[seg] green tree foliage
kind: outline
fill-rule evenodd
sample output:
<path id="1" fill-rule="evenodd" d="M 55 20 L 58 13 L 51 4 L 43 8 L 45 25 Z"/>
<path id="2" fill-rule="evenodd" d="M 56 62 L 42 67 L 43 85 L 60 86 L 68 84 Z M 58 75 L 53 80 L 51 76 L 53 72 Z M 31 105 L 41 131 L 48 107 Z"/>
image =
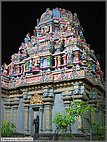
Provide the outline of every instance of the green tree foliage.
<path id="1" fill-rule="evenodd" d="M 14 136 L 15 132 L 15 126 L 12 122 L 4 121 L 2 122 L 1 123 L 1 136 L 4 137 L 10 137 Z"/>
<path id="2" fill-rule="evenodd" d="M 94 108 L 85 102 L 81 101 L 74 101 L 74 102 L 71 106 L 71 107 L 65 110 L 65 114 L 63 116 L 62 114 L 58 112 L 54 118 L 53 122 L 55 123 L 57 130 L 62 131 L 66 131 L 67 129 L 67 128 L 71 127 L 71 125 L 75 123 L 75 118 L 76 116 L 80 116 L 89 111 L 93 111 L 94 109 Z"/>
<path id="3" fill-rule="evenodd" d="M 95 139 L 100 140 L 105 140 L 106 128 L 105 126 L 100 126 L 97 122 L 93 121 L 89 120 L 91 119 L 85 118 L 90 126 L 90 128 L 92 132 L 93 136 L 95 136 Z"/>

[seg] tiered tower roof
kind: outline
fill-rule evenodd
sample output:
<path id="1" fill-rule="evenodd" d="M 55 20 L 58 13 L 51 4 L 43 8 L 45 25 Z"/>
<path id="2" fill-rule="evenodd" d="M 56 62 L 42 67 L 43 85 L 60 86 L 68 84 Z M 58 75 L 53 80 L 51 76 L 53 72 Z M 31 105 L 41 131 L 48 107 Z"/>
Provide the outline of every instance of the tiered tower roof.
<path id="1" fill-rule="evenodd" d="M 34 30 L 32 35 L 29 34 L 31 33 L 26 34 L 24 41 L 19 48 L 18 52 L 12 55 L 11 58 L 11 62 L 9 65 L 5 65 L 7 64 L 2 65 L 2 87 L 10 89 L 24 86 L 52 82 L 52 83 L 62 81 L 75 79 L 79 79 L 83 78 L 87 79 L 92 82 L 90 83 L 95 83 L 99 84 L 100 81 L 100 87 L 103 87 L 103 73 L 100 67 L 100 65 L 94 53 L 94 52 L 95 51 L 90 49 L 90 45 L 87 43 L 85 38 L 83 34 L 83 29 L 80 25 L 80 22 L 76 13 L 73 14 L 69 11 L 64 9 L 58 8 L 51 10 L 48 7 L 45 12 L 41 15 L 40 19 L 37 19 L 37 25 Z"/>

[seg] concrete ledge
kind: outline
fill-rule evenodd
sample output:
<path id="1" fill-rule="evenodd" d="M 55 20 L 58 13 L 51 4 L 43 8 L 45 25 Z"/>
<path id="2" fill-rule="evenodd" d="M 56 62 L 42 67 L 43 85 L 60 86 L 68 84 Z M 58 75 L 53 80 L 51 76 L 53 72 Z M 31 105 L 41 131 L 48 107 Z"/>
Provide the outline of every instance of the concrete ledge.
<path id="1" fill-rule="evenodd" d="M 86 140 L 87 138 L 82 134 L 77 134 L 65 133 L 67 134 L 61 133 L 38 133 L 36 134 L 37 133 L 33 134 L 33 139 L 36 140 L 65 140 L 63 139 L 72 140 Z"/>

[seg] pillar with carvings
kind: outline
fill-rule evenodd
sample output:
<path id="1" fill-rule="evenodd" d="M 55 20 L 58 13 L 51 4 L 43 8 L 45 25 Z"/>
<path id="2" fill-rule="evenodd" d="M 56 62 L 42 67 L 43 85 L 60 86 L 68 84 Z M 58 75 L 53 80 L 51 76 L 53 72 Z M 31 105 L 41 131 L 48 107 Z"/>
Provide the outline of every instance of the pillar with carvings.
<path id="1" fill-rule="evenodd" d="M 28 124 L 29 120 L 29 108 L 26 104 L 26 106 L 24 106 L 24 132 L 27 133 L 28 133 L 29 129 L 29 122 Z"/>
<path id="2" fill-rule="evenodd" d="M 67 90 L 63 92 L 63 96 L 62 97 L 65 108 L 66 109 L 70 108 L 71 104 L 71 100 L 72 100 L 69 90 Z M 71 127 L 68 127 L 67 130 L 67 132 L 70 132 L 71 131 Z"/>
<path id="3" fill-rule="evenodd" d="M 74 62 L 79 63 L 80 57 L 80 51 L 79 50 L 75 50 L 74 52 L 75 60 Z"/>
<path id="4" fill-rule="evenodd" d="M 40 132 L 43 132 L 43 107 L 42 105 L 39 109 L 40 117 Z"/>
<path id="5" fill-rule="evenodd" d="M 63 57 L 63 64 L 66 65 L 67 59 L 67 57 L 65 53 L 62 57 Z"/>
<path id="6" fill-rule="evenodd" d="M 61 65 L 61 56 L 59 54 L 58 59 L 58 67 L 62 66 Z"/>
<path id="7" fill-rule="evenodd" d="M 47 56 L 47 60 L 48 70 L 49 72 L 52 65 L 52 57 L 51 56 Z"/>
<path id="8" fill-rule="evenodd" d="M 58 58 L 59 57 L 55 56 L 55 68 L 58 68 Z"/>
<path id="9" fill-rule="evenodd" d="M 5 111 L 4 116 L 6 117 L 4 117 L 6 121 L 9 121 L 10 113 L 10 106 L 6 106 L 5 109 Z"/>
<path id="10" fill-rule="evenodd" d="M 47 56 L 48 66 L 51 66 L 51 56 Z"/>
<path id="11" fill-rule="evenodd" d="M 69 95 L 70 93 L 67 89 L 64 93 L 63 91 L 63 97 L 62 95 L 63 102 L 65 106 L 65 109 L 69 108 L 71 104 L 71 99 L 72 101 L 71 95 Z"/>
<path id="12" fill-rule="evenodd" d="M 61 59 L 60 54 L 59 56 L 55 56 L 55 68 L 59 69 L 61 65 Z"/>
<path id="13" fill-rule="evenodd" d="M 47 97 L 49 98 L 43 98 L 44 106 L 45 120 L 44 122 L 45 126 L 45 132 L 51 132 L 52 130 L 52 108 L 53 98 Z"/>
<path id="14" fill-rule="evenodd" d="M 14 116 L 13 120 L 14 118 L 13 122 L 16 127 L 16 123 L 17 113 L 18 106 L 13 106 L 13 112 L 14 110 L 13 118 Z"/>
<path id="15" fill-rule="evenodd" d="M 49 33 L 52 34 L 53 26 L 51 22 L 50 26 L 50 30 Z"/>
<path id="16" fill-rule="evenodd" d="M 44 120 L 45 128 L 45 132 L 51 132 L 52 130 L 52 110 L 54 98 L 53 99 L 54 93 L 52 87 L 51 89 L 47 87 L 45 88 L 44 89 L 43 99 L 44 107 L 44 117 L 45 115 Z"/>

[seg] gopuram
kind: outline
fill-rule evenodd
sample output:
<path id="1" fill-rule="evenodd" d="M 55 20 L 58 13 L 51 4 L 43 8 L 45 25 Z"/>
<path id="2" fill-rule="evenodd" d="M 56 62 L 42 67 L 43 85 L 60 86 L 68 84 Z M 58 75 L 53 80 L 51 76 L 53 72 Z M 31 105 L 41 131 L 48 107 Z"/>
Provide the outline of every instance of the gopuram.
<path id="1" fill-rule="evenodd" d="M 63 113 L 66 108 L 70 107 L 72 100 L 78 100 L 88 102 L 96 107 L 97 111 L 92 112 L 89 116 L 89 118 L 98 122 L 103 126 L 105 114 L 104 104 L 105 98 L 105 93 L 103 77 L 103 73 L 100 67 L 100 64 L 95 55 L 94 50 L 91 49 L 89 44 L 87 44 L 86 40 L 83 34 L 83 29 L 80 25 L 80 23 L 76 13 L 73 14 L 69 11 L 64 9 L 58 8 L 51 10 L 48 7 L 45 12 L 41 15 L 40 19 L 37 19 L 37 25 L 34 30 L 32 36 L 30 33 L 26 34 L 24 41 L 19 48 L 17 53 L 13 54 L 11 57 L 11 62 L 7 65 L 5 62 L 1 67 L 1 87 L 2 91 L 1 100 L 2 105 L 1 112 L 2 113 L 1 118 L 2 121 L 6 120 L 14 122 L 16 126 L 16 132 L 21 133 L 27 134 L 32 136 L 36 131 L 40 133 L 54 133 L 56 129 L 53 119 L 57 112 L 61 112 Z M 78 129 L 83 127 L 87 127 L 81 116 L 76 118 L 76 122 L 72 128 L 72 133 L 78 133 Z M 35 130 L 35 125 L 38 120 L 38 130 Z"/>

